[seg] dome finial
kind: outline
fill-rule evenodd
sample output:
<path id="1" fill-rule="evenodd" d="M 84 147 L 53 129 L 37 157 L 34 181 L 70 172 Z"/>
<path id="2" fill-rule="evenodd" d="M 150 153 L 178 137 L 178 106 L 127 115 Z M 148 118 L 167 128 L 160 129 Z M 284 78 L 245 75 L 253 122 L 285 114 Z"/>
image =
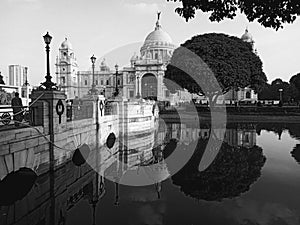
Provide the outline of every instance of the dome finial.
<path id="1" fill-rule="evenodd" d="M 160 21 L 160 16 L 161 12 L 159 10 L 157 13 L 157 20 L 155 30 L 159 30 L 157 29 L 161 28 Z"/>

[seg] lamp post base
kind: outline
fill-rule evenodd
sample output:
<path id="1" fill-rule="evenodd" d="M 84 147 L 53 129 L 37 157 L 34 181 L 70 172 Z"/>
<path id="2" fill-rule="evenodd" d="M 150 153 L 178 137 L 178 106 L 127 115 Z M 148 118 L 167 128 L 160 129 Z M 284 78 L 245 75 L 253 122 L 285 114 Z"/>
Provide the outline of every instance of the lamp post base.
<path id="1" fill-rule="evenodd" d="M 41 90 L 58 90 L 58 88 L 55 83 L 54 83 L 50 80 L 46 80 L 45 82 L 41 83 L 41 84 L 38 89 Z"/>

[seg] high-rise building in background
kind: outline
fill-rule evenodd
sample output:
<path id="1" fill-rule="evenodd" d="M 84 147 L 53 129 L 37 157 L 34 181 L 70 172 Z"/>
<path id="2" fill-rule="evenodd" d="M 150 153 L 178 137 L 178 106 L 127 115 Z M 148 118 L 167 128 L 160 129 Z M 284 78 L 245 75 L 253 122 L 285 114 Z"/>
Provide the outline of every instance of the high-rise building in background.
<path id="1" fill-rule="evenodd" d="M 18 65 L 9 65 L 9 75 L 8 84 L 14 86 L 22 86 L 25 82 L 27 78 L 27 72 L 28 68 L 24 66 Z"/>

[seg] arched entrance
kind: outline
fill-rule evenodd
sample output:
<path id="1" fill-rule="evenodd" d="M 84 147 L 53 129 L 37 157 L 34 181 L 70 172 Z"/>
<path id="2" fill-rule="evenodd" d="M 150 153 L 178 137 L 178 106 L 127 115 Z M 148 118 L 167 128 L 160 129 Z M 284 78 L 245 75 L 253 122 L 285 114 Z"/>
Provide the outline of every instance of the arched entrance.
<path id="1" fill-rule="evenodd" d="M 145 74 L 142 78 L 141 86 L 141 90 L 142 98 L 146 99 L 150 99 L 157 100 L 157 80 L 155 76 L 155 75 L 148 73 L 149 74 Z"/>

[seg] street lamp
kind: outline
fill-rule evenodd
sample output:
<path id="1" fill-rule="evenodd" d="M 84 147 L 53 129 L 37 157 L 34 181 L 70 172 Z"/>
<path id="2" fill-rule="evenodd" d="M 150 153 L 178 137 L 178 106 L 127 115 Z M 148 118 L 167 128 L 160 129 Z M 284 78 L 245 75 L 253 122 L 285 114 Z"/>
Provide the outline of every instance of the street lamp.
<path id="1" fill-rule="evenodd" d="M 95 81 L 95 76 L 94 71 L 95 67 L 96 57 L 94 55 L 89 59 L 91 59 L 92 65 L 92 87 L 90 91 L 90 92 L 92 95 L 96 95 L 98 92 L 96 88 Z"/>
<path id="2" fill-rule="evenodd" d="M 279 89 L 280 97 L 280 102 L 282 102 L 282 95 L 283 89 L 281 88 Z"/>
<path id="3" fill-rule="evenodd" d="M 118 66 L 119 68 L 118 64 L 115 65 L 116 75 L 116 79 L 115 94 L 113 95 L 118 96 L 119 92 L 118 85 Z"/>
<path id="4" fill-rule="evenodd" d="M 52 90 L 57 89 L 56 84 L 51 81 L 50 68 L 50 63 L 49 56 L 50 48 L 49 46 L 51 42 L 52 38 L 47 31 L 46 35 L 43 36 L 44 41 L 46 45 L 46 56 L 47 72 L 45 77 L 46 79 L 46 81 L 41 84 L 41 85 L 45 87 L 46 90 Z"/>
<path id="5" fill-rule="evenodd" d="M 137 93 L 136 98 L 138 98 L 139 100 L 140 96 L 139 83 L 139 75 L 137 75 Z"/>

